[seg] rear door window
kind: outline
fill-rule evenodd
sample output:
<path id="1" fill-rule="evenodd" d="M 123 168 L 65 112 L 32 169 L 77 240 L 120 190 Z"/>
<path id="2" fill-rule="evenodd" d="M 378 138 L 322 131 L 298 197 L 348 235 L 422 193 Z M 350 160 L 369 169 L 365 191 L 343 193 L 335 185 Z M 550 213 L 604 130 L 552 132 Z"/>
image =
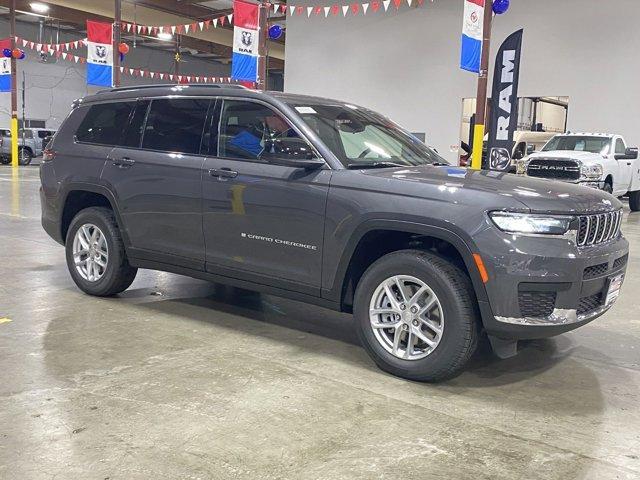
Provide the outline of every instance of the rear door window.
<path id="1" fill-rule="evenodd" d="M 143 136 L 142 148 L 152 150 L 193 154 L 199 154 L 204 126 L 210 99 L 206 98 L 191 99 L 187 98 L 176 98 L 153 100 L 148 113 Z"/>
<path id="2" fill-rule="evenodd" d="M 81 142 L 105 145 L 120 145 L 128 123 L 129 118 L 137 102 L 117 102 L 96 105 L 91 106 L 88 111 L 76 132 L 76 139 Z"/>
<path id="3" fill-rule="evenodd" d="M 143 129 L 150 101 L 148 100 L 144 100 L 137 103 L 132 115 L 131 115 L 129 124 L 124 134 L 123 139 L 120 145 L 126 147 L 137 148 L 141 147 Z"/>

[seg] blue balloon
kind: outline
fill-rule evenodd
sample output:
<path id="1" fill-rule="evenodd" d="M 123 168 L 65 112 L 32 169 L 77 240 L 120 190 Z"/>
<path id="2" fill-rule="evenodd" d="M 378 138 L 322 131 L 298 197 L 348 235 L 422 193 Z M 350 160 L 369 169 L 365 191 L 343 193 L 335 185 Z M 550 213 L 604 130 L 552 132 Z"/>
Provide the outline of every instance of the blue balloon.
<path id="1" fill-rule="evenodd" d="M 493 11 L 496 15 L 504 14 L 508 9 L 510 5 L 510 0 L 494 0 L 493 3 L 492 7 Z"/>
<path id="2" fill-rule="evenodd" d="M 9 58 L 13 57 L 12 56 L 12 50 L 8 48 L 4 48 L 6 49 L 3 49 L 3 53 L 4 57 Z"/>
<path id="3" fill-rule="evenodd" d="M 25 58 L 26 56 L 25 52 L 22 50 L 21 49 L 21 53 L 20 57 L 17 58 L 20 60 L 21 60 Z"/>
<path id="4" fill-rule="evenodd" d="M 283 30 L 281 26 L 277 24 L 275 24 L 270 27 L 269 28 L 268 32 L 269 36 L 270 39 L 275 40 L 279 39 L 282 35 L 283 34 Z"/>

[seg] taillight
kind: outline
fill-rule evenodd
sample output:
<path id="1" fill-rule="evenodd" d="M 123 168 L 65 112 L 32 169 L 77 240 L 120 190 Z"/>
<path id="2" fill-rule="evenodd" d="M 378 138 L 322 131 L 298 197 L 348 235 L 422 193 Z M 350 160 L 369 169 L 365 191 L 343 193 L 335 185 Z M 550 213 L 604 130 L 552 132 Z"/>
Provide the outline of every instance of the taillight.
<path id="1" fill-rule="evenodd" d="M 55 157 L 56 153 L 54 150 L 50 149 L 45 149 L 43 152 L 43 161 L 45 162 L 52 161 Z"/>

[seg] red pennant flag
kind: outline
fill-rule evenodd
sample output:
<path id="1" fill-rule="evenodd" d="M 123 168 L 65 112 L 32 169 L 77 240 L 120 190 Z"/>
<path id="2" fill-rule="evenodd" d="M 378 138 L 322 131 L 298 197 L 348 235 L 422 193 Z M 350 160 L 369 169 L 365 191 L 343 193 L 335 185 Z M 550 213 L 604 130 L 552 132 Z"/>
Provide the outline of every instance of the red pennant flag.
<path id="1" fill-rule="evenodd" d="M 395 4 L 396 9 L 399 9 L 400 5 L 402 1 L 403 0 L 393 0 L 394 6 Z"/>
<path id="2" fill-rule="evenodd" d="M 374 2 L 371 2 L 371 7 L 373 12 L 377 12 L 379 10 L 380 6 L 380 2 L 376 0 L 372 1 Z"/>
<path id="3" fill-rule="evenodd" d="M 358 14 L 360 5 L 357 3 L 355 3 L 350 6 L 352 7 L 350 7 L 353 14 L 356 15 Z"/>
<path id="4" fill-rule="evenodd" d="M 223 16 L 219 18 L 220 25 L 223 26 L 224 26 L 226 18 L 226 16 Z"/>
<path id="5" fill-rule="evenodd" d="M 424 0 L 417 0 L 417 2 L 418 6 L 422 6 L 424 2 Z"/>
<path id="6" fill-rule="evenodd" d="M 322 6 L 316 6 L 314 9 L 313 13 L 316 15 L 320 15 L 322 11 Z"/>
<path id="7" fill-rule="evenodd" d="M 191 29 L 192 31 L 196 31 L 198 24 L 199 23 L 195 22 L 191 24 Z"/>
<path id="8" fill-rule="evenodd" d="M 210 19 L 205 21 L 205 28 L 209 29 L 212 21 L 211 19 Z"/>
<path id="9" fill-rule="evenodd" d="M 338 14 L 340 10 L 338 5 L 336 4 L 335 4 L 331 6 L 331 14 L 335 16 L 338 15 Z"/>
<path id="10" fill-rule="evenodd" d="M 296 6 L 295 11 L 296 14 L 298 15 L 302 15 L 304 11 L 304 10 L 303 6 Z"/>

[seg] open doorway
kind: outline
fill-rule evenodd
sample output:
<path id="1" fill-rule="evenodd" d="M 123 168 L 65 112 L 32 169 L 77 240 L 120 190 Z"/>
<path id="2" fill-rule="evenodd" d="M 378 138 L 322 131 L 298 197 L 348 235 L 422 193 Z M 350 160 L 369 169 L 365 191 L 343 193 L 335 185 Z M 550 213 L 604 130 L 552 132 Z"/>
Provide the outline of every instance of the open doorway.
<path id="1" fill-rule="evenodd" d="M 519 102 L 517 131 L 514 135 L 514 142 L 512 156 L 513 160 L 519 160 L 542 148 L 547 141 L 556 134 L 566 132 L 569 106 L 569 97 L 563 96 L 550 97 L 519 97 Z M 460 165 L 465 166 L 470 163 L 470 153 L 473 146 L 473 127 L 475 120 L 476 98 L 463 98 L 462 103 L 462 116 L 460 133 L 461 145 L 459 152 Z M 491 99 L 488 99 L 487 118 L 489 118 L 491 107 Z"/>

